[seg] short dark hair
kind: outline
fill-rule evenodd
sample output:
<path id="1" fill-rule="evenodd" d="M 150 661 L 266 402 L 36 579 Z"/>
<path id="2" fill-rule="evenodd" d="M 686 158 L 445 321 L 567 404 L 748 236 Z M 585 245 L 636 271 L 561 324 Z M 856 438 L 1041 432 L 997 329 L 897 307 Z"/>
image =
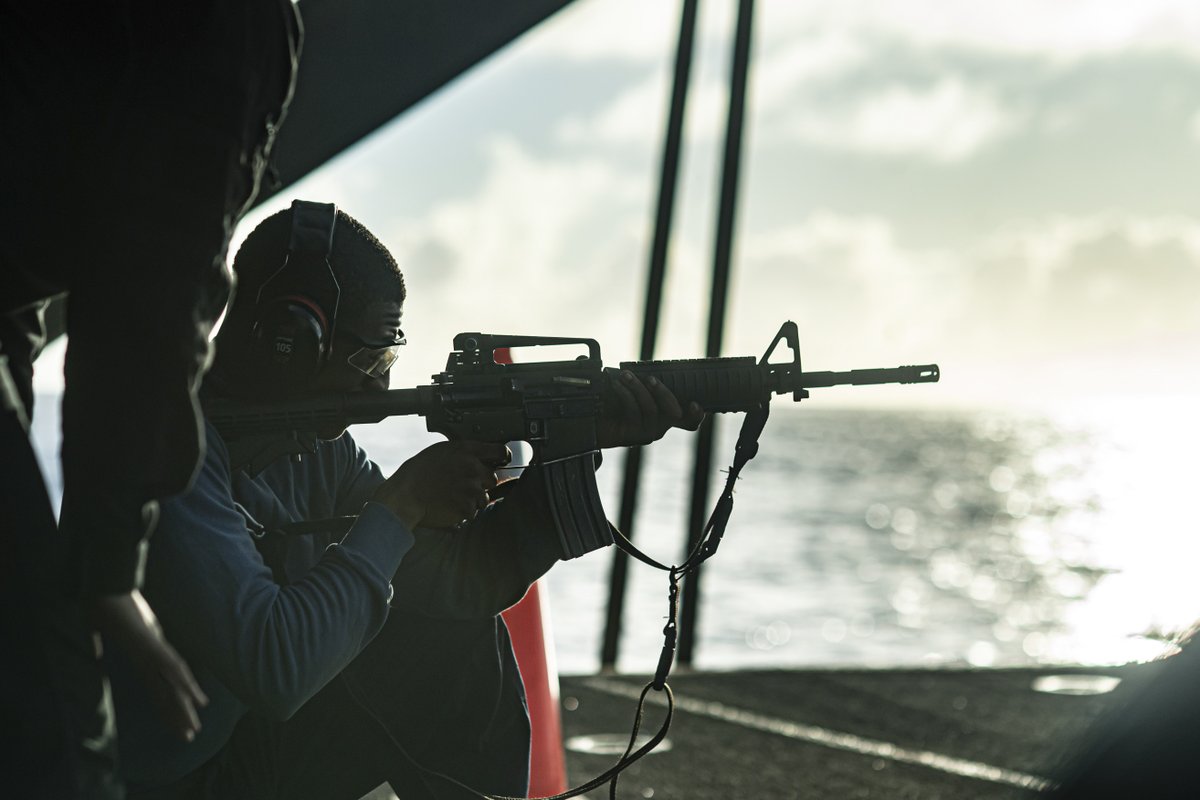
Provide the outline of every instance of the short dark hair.
<path id="1" fill-rule="evenodd" d="M 384 245 L 358 221 L 343 211 L 338 210 L 330 262 L 341 289 L 340 308 L 350 312 L 363 307 L 371 300 L 388 299 L 402 303 L 407 295 L 402 273 L 396 261 Z M 260 287 L 284 265 L 291 237 L 292 214 L 290 207 L 266 218 L 249 234 L 237 253 L 233 267 L 238 288 L 229 314 L 230 318 L 243 316 L 243 311 L 253 312 Z"/>
<path id="2" fill-rule="evenodd" d="M 243 355 L 250 349 L 259 291 L 265 282 L 284 265 L 291 241 L 292 211 L 288 208 L 267 217 L 249 234 L 237 252 L 233 265 L 236 288 L 218 337 L 214 373 L 237 371 Z M 329 263 L 339 284 L 338 319 L 347 320 L 373 300 L 384 299 L 404 303 L 407 288 L 400 267 L 385 246 L 357 220 L 338 209 Z"/>

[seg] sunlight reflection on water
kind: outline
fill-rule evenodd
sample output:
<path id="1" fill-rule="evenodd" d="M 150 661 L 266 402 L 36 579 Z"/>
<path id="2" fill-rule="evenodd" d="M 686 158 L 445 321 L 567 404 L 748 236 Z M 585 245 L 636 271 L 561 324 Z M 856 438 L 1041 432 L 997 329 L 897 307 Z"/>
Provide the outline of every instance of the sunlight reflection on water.
<path id="1" fill-rule="evenodd" d="M 705 574 L 697 666 L 821 665 L 1113 663 L 1154 658 L 1165 650 L 1156 636 L 1180 632 L 1200 615 L 1200 603 L 1191 590 L 1197 542 L 1183 443 L 1199 441 L 1186 409 L 1157 408 L 1153 415 L 1023 415 L 988 413 L 904 413 L 786 409 L 771 419 L 759 458 L 744 472 L 728 536 Z M 551 577 L 561 664 L 566 672 L 594 669 L 608 566 L 604 558 L 560 565 Z M 649 454 L 637 540 L 661 559 L 679 560 L 685 511 L 684 474 L 690 466 L 690 448 L 679 438 L 670 438 Z M 665 606 L 662 578 L 634 566 L 621 668 L 651 670 Z M 722 425 L 718 461 L 730 454 L 737 424 Z M 604 475 L 606 503 L 615 514 L 617 471 Z"/>

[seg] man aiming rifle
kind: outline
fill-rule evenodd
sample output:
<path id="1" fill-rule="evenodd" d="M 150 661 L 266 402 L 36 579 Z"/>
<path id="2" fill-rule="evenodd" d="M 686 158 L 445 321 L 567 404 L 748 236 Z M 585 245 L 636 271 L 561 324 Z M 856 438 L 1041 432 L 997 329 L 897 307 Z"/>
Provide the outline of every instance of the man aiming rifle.
<path id="1" fill-rule="evenodd" d="M 146 566 L 145 593 L 211 702 L 200 714 L 202 727 L 190 748 L 163 735 L 120 651 L 109 653 L 121 740 L 121 764 L 132 798 L 357 798 L 386 780 L 402 798 L 473 796 L 455 783 L 490 793 L 522 794 L 527 786 L 529 731 L 520 679 L 500 614 L 562 555 L 545 486 L 525 478 L 500 483 L 495 472 L 510 459 L 504 444 L 460 439 L 428 446 L 386 477 L 337 423 L 320 431 L 311 453 L 272 460 L 259 473 L 231 463 L 225 440 L 210 424 L 208 453 L 192 490 L 163 504 L 160 527 Z M 240 287 L 218 337 L 216 357 L 205 391 L 212 401 L 268 402 L 385 390 L 404 335 L 399 330 L 406 288 L 396 262 L 368 230 L 331 206 L 299 202 L 263 222 L 246 240 L 234 264 Z M 696 430 L 704 416 L 698 404 L 683 408 L 662 382 L 618 372 L 594 432 L 598 448 L 650 443 L 673 427 Z"/>

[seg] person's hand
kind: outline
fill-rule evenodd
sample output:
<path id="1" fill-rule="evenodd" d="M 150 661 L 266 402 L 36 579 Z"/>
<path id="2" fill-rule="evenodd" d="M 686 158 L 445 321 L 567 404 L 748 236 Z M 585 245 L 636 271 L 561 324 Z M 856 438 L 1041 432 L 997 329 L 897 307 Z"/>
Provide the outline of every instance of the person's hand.
<path id="1" fill-rule="evenodd" d="M 390 478 L 376 490 L 373 499 L 386 505 L 409 527 L 449 527 L 472 518 L 489 503 L 488 492 L 497 486 L 496 469 L 509 463 L 512 455 L 504 444 L 460 440 L 437 443 L 423 450 L 402 464 Z"/>
<path id="2" fill-rule="evenodd" d="M 693 401 L 684 409 L 670 390 L 654 377 L 646 377 L 645 382 L 628 370 L 610 370 L 610 391 L 605 401 L 604 412 L 597 423 L 597 442 L 600 447 L 617 447 L 649 444 L 661 438 L 672 427 L 693 431 L 698 429 L 705 416 L 702 408 Z"/>
<path id="3" fill-rule="evenodd" d="M 191 742 L 201 727 L 196 708 L 208 705 L 208 699 L 199 686 L 186 662 L 164 638 L 158 620 L 138 589 L 126 593 L 97 596 L 90 605 L 91 620 L 104 641 L 113 643 L 126 654 L 141 677 L 143 685 L 149 692 L 164 722 L 179 736 Z"/>

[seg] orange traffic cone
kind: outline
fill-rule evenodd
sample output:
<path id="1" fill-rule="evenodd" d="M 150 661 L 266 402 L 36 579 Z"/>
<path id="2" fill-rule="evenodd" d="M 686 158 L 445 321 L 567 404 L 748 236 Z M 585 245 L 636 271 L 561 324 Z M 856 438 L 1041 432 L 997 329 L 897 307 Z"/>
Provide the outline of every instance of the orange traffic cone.
<path id="1" fill-rule="evenodd" d="M 559 705 L 559 687 L 546 594 L 540 590 L 540 582 L 533 585 L 522 600 L 502 614 L 512 637 L 516 657 L 525 686 L 532 730 L 529 797 L 547 797 L 568 789 Z"/>

